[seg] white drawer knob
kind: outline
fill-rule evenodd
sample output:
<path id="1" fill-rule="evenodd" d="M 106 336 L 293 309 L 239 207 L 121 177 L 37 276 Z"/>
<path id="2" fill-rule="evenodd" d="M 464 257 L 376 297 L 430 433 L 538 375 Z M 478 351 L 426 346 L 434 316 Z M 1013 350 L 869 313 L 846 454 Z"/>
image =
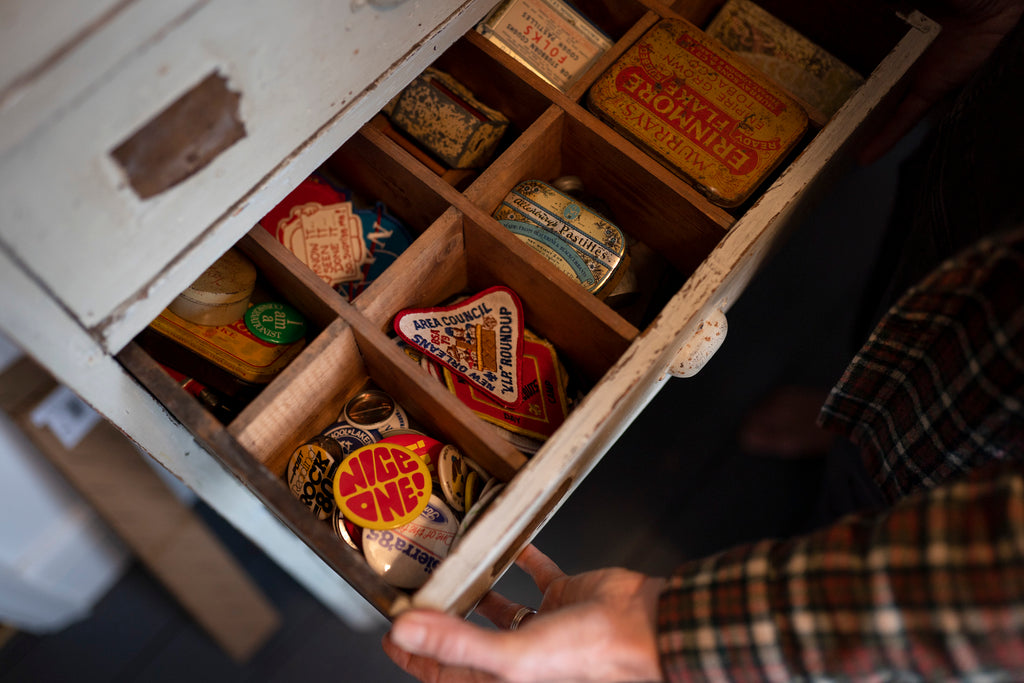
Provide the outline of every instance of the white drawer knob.
<path id="1" fill-rule="evenodd" d="M 702 323 L 693 337 L 682 346 L 668 370 L 671 375 L 678 377 L 690 377 L 697 374 L 717 351 L 724 341 L 728 330 L 728 324 L 724 313 L 716 308 Z"/>

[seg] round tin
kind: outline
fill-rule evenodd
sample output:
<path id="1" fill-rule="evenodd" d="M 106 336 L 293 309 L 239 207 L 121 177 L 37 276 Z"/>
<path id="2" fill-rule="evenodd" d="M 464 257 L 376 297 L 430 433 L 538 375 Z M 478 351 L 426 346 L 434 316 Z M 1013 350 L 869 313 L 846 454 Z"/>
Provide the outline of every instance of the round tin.
<path id="1" fill-rule="evenodd" d="M 275 344 L 289 344 L 304 337 L 306 328 L 305 319 L 301 313 L 290 305 L 278 302 L 263 302 L 250 307 L 245 314 L 245 322 L 246 326 L 252 334 L 261 340 Z"/>
<path id="2" fill-rule="evenodd" d="M 235 249 L 229 249 L 173 301 L 168 307 L 173 313 L 183 319 L 198 325 L 209 326 L 227 325 L 241 318 L 245 313 L 257 279 L 257 269 L 247 258 Z"/>
<path id="3" fill-rule="evenodd" d="M 454 445 L 445 445 L 440 452 L 437 465 L 437 475 L 444 498 L 455 511 L 461 513 L 466 510 L 465 501 L 466 480 L 468 467 L 464 462 L 461 453 Z"/>
<path id="4" fill-rule="evenodd" d="M 417 518 L 405 525 L 388 530 L 365 529 L 362 534 L 363 552 L 369 566 L 389 584 L 398 588 L 411 589 L 419 588 L 430 576 L 438 565 L 448 554 L 460 526 L 454 514 L 438 496 L 433 495 L 426 506 Z"/>
<path id="5" fill-rule="evenodd" d="M 286 472 L 287 484 L 292 493 L 321 520 L 326 520 L 334 513 L 336 506 L 332 488 L 332 484 L 338 465 L 344 457 L 340 444 L 335 440 L 321 436 L 317 436 L 295 449 L 292 454 Z"/>
<path id="6" fill-rule="evenodd" d="M 341 539 L 348 545 L 357 551 L 362 552 L 362 537 L 363 529 L 344 517 L 340 510 L 336 508 L 331 522 L 337 536 Z"/>
<path id="7" fill-rule="evenodd" d="M 394 429 L 406 428 L 410 425 L 406 413 L 390 395 L 380 390 L 370 389 L 358 393 L 347 402 L 338 419 L 367 430 L 375 430 L 382 434 Z"/>

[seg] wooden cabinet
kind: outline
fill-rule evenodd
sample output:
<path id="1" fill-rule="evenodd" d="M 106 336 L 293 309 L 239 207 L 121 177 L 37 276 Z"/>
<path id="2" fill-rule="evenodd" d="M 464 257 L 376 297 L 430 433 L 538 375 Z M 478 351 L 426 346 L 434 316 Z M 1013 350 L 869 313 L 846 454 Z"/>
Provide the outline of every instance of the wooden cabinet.
<path id="1" fill-rule="evenodd" d="M 580 0 L 577 7 L 614 40 L 614 47 L 565 93 L 556 90 L 471 30 L 494 2 L 414 2 L 389 10 L 305 0 L 290 4 L 211 2 L 131 3 L 51 28 L 52 52 L 13 47 L 25 68 L 7 73 L 0 94 L 2 193 L 3 329 L 339 612 L 355 621 L 373 619 L 348 585 L 385 615 L 415 604 L 467 612 L 657 391 L 706 321 L 721 317 L 742 292 L 765 255 L 837 170 L 938 31 L 921 14 L 897 15 L 878 3 L 829 2 L 811 11 L 799 2 L 768 2 L 764 5 L 869 77 L 830 120 L 816 120 L 798 148 L 751 200 L 732 210 L 714 204 L 596 118 L 584 105 L 588 86 L 661 17 L 681 16 L 701 25 L 719 3 Z M 423 588 L 410 595 L 388 586 L 288 493 L 281 478 L 291 449 L 331 423 L 347 399 L 369 380 L 393 394 L 416 420 L 469 454 L 508 486 Z M 439 304 L 451 295 L 507 284 L 523 299 L 527 326 L 552 342 L 588 388 L 564 424 L 533 457 L 525 457 L 409 361 L 387 335 L 393 315 L 404 308 Z M 302 354 L 231 423 L 223 426 L 168 379 L 132 339 L 212 261 L 236 242 L 266 279 L 307 316 L 316 331 Z M 516 182 L 574 174 L 610 205 L 625 230 L 664 260 L 678 286 L 650 322 L 628 319 L 570 281 L 491 218 L 491 212 Z M 411 248 L 350 305 L 254 223 L 321 164 L 363 196 L 383 200 L 417 235 Z M 448 71 L 512 120 L 516 135 L 471 182 L 452 185 L 388 136 L 378 109 L 431 62 Z M 207 97 L 220 133 L 188 128 L 178 142 L 159 139 L 163 127 L 146 125 L 193 97 Z M 177 167 L 115 153 L 138 140 L 182 150 Z"/>

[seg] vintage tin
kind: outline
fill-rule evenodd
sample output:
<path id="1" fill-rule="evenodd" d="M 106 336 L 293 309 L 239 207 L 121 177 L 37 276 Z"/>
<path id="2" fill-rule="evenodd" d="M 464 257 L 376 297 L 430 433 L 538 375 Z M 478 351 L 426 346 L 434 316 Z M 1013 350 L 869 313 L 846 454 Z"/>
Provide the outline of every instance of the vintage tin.
<path id="1" fill-rule="evenodd" d="M 229 325 L 215 326 L 204 326 L 188 322 L 165 308 L 138 338 L 139 343 L 157 360 L 215 389 L 235 398 L 250 399 L 266 384 L 276 377 L 301 350 L 306 341 L 302 338 L 287 344 L 279 344 L 263 341 L 252 334 L 241 317 Z"/>
<path id="2" fill-rule="evenodd" d="M 574 198 L 539 180 L 527 180 L 516 185 L 492 214 L 497 220 L 563 272 L 590 292 L 603 297 L 613 290 L 628 266 L 628 255 L 623 232 L 609 220 Z"/>
<path id="3" fill-rule="evenodd" d="M 785 23 L 749 0 L 728 0 L 705 31 L 733 52 L 826 116 L 831 116 L 864 81 L 863 77 L 851 68 Z"/>
<path id="4" fill-rule="evenodd" d="M 471 91 L 446 72 L 429 67 L 384 107 L 383 111 L 394 126 L 415 140 L 443 163 L 454 169 L 478 168 L 486 164 L 493 154 L 510 121 L 499 111 L 489 107 L 477 99 Z"/>
<path id="5" fill-rule="evenodd" d="M 335 514 L 336 504 L 332 489 L 334 476 L 343 454 L 339 444 L 333 440 L 322 436 L 317 436 L 294 450 L 287 466 L 286 477 L 289 490 L 321 520 L 326 520 Z"/>
<path id="6" fill-rule="evenodd" d="M 208 268 L 167 307 L 182 319 L 199 325 L 214 326 L 230 324 L 244 315 L 257 280 L 256 267 L 237 249 L 229 249 Z"/>
<path id="7" fill-rule="evenodd" d="M 546 81 L 564 91 L 580 78 L 613 44 L 612 40 L 568 4 L 559 0 L 507 0 L 494 9 L 477 27 L 477 31 L 503 51 L 510 55 Z"/>
<path id="8" fill-rule="evenodd" d="M 713 202 L 727 207 L 742 203 L 799 141 L 807 126 L 807 116 L 803 109 L 780 89 L 691 24 L 683 20 L 664 19 L 653 27 L 599 78 L 589 92 L 588 107 L 651 154 L 665 166 L 693 184 Z"/>

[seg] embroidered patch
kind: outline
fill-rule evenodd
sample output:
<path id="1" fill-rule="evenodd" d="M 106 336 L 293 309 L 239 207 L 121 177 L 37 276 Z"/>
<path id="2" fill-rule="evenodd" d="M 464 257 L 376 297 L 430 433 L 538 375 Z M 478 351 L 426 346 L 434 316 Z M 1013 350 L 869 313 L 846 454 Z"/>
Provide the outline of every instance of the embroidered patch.
<path id="1" fill-rule="evenodd" d="M 511 407 L 520 402 L 524 320 L 521 303 L 516 293 L 507 287 L 497 286 L 487 289 L 452 306 L 401 311 L 395 318 L 394 327 L 399 336 L 408 343 L 420 349 L 433 359 L 479 388 L 501 405 Z"/>

